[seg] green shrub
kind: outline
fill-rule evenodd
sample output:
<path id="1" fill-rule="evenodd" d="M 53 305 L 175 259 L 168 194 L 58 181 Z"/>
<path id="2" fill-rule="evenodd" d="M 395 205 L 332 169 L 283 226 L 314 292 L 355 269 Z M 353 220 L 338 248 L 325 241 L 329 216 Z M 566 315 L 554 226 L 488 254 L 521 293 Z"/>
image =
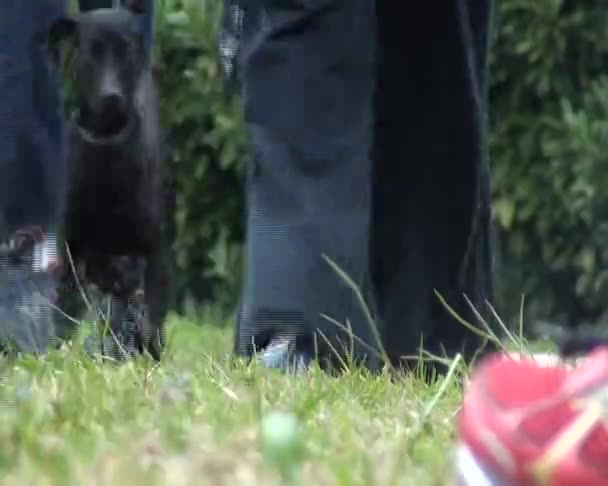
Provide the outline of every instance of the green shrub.
<path id="1" fill-rule="evenodd" d="M 601 1 L 576 2 L 553 0 L 506 0 L 498 3 L 498 27 L 492 51 L 491 126 L 491 164 L 493 169 L 495 218 L 500 228 L 505 270 L 500 279 L 508 303 L 517 305 L 520 293 L 528 293 L 532 316 L 545 317 L 563 314 L 577 320 L 599 317 L 608 296 L 608 225 L 605 219 L 608 202 L 603 186 L 608 176 L 608 78 L 604 75 L 608 51 L 607 10 Z"/>
<path id="2" fill-rule="evenodd" d="M 180 1 L 175 0 L 157 1 L 155 58 L 162 98 L 161 108 L 163 124 L 168 133 L 168 142 L 172 149 L 171 162 L 177 183 L 177 207 L 174 225 L 174 248 L 178 274 L 179 297 L 182 302 L 214 300 L 227 305 L 233 305 L 240 281 L 240 245 L 243 239 L 242 229 L 243 209 L 242 170 L 246 141 L 238 98 L 227 96 L 222 85 L 222 75 L 217 59 L 216 31 L 220 21 L 221 2 L 214 0 Z"/>

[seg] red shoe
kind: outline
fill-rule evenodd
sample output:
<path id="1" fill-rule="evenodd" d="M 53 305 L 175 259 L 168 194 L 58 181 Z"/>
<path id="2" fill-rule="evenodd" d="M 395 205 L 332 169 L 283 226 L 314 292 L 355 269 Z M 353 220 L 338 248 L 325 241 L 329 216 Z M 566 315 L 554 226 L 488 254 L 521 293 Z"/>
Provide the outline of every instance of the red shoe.
<path id="1" fill-rule="evenodd" d="M 575 368 L 564 366 L 541 366 L 533 360 L 516 360 L 504 355 L 490 356 L 480 364 L 467 388 L 458 424 L 459 443 L 457 461 L 459 484 L 465 486 L 595 486 L 608 485 L 608 348 L 601 348 L 588 355 L 582 365 Z"/>

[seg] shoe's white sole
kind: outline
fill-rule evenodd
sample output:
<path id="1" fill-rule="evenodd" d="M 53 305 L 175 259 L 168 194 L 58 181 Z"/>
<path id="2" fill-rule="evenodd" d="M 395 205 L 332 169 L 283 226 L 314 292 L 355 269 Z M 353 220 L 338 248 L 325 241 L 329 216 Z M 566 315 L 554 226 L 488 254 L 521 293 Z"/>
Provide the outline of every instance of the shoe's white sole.
<path id="1" fill-rule="evenodd" d="M 265 367 L 292 371 L 297 374 L 305 372 L 308 369 L 310 360 L 302 354 L 295 353 L 291 354 L 291 349 L 292 343 L 287 339 L 276 339 L 261 353 L 261 360 Z"/>
<path id="2" fill-rule="evenodd" d="M 457 472 L 457 486 L 516 486 L 509 483 L 495 474 L 477 460 L 469 448 L 465 444 L 461 444 L 457 447 L 455 460 Z"/>
<path id="3" fill-rule="evenodd" d="M 557 354 L 551 353 L 535 353 L 531 355 L 522 355 L 518 353 L 510 353 L 509 356 L 513 359 L 517 361 L 524 359 L 531 359 L 536 362 L 539 366 L 548 367 L 558 366 L 577 367 L 582 365 L 585 360 L 585 356 L 581 357 L 568 359 L 563 358 Z"/>
<path id="4" fill-rule="evenodd" d="M 57 246 L 55 234 L 49 234 L 40 242 L 36 242 L 33 251 L 33 270 L 36 272 L 44 272 L 48 270 L 50 266 L 56 264 L 57 260 Z"/>

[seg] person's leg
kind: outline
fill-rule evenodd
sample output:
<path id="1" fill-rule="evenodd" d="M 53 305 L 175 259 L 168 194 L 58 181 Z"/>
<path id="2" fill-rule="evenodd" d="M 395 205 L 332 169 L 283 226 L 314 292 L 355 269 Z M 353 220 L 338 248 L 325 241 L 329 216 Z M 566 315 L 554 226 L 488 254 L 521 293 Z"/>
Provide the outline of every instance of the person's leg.
<path id="1" fill-rule="evenodd" d="M 340 352 L 354 347 L 354 358 L 365 360 L 373 368 L 378 354 L 368 349 L 377 347 L 368 323 L 354 293 L 323 258 L 324 253 L 347 273 L 364 292 L 370 291 L 369 262 L 369 245 L 372 167 L 369 155 L 373 127 L 372 104 L 374 85 L 374 2 L 369 0 L 302 2 L 295 0 L 260 0 L 267 18 L 264 29 L 243 44 L 241 72 L 244 89 L 245 112 L 254 155 L 248 180 L 248 211 L 245 279 L 236 346 L 238 354 L 251 356 L 255 349 L 284 338 L 294 342 L 299 353 L 312 353 L 316 346 L 321 358 L 332 358 L 331 347 Z M 353 339 L 325 318 L 322 313 L 344 324 L 348 321 L 357 337 Z"/>
<path id="2" fill-rule="evenodd" d="M 463 297 L 463 292 L 480 311 L 487 311 L 484 301 L 492 298 L 489 199 L 489 179 L 487 169 L 485 133 L 487 104 L 486 58 L 491 0 L 459 0 L 438 6 L 431 2 L 418 2 L 414 9 L 402 2 L 381 0 L 378 5 L 379 75 L 376 101 L 377 119 L 375 149 L 376 175 L 374 230 L 375 280 L 378 290 L 380 312 L 386 325 L 385 345 L 393 363 L 398 364 L 402 355 L 417 356 L 422 337 L 424 349 L 441 354 L 443 346 L 452 355 L 468 344 L 466 351 L 475 351 L 476 337 L 446 312 L 434 294 L 434 288 L 464 317 L 478 324 Z"/>
<path id="3" fill-rule="evenodd" d="M 0 4 L 0 346 L 4 350 L 12 345 L 21 351 L 42 351 L 55 341 L 55 330 L 52 320 L 52 308 L 47 304 L 54 296 L 55 284 L 49 268 L 57 253 L 55 231 L 61 217 L 65 182 L 65 165 L 61 100 L 58 80 L 50 63 L 44 35 L 51 22 L 65 11 L 65 0 L 3 0 Z"/>

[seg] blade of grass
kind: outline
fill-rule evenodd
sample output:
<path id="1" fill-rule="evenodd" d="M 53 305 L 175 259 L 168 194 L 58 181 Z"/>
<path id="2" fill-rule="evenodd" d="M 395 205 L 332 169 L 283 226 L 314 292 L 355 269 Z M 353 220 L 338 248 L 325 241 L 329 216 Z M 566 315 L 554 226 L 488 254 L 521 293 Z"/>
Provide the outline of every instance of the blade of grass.
<path id="1" fill-rule="evenodd" d="M 354 282 L 341 268 L 330 259 L 327 255 L 323 254 L 322 256 L 325 260 L 354 293 L 358 301 L 361 306 L 369 325 L 380 352 L 382 359 L 387 367 L 391 367 L 391 362 L 382 343 L 382 340 L 369 309 L 361 292 L 357 285 Z"/>

